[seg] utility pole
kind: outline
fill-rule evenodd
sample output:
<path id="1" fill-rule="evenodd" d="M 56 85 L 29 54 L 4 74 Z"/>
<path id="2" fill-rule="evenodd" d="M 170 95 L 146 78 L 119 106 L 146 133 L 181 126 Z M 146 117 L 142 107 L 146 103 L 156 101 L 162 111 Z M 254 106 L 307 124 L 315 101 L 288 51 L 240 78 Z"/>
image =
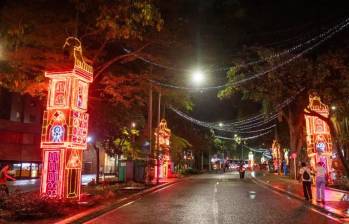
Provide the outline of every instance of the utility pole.
<path id="1" fill-rule="evenodd" d="M 280 146 L 277 150 L 277 156 L 278 170 L 278 174 L 281 175 L 281 163 L 282 159 L 280 162 L 281 153 L 280 150 L 281 150 Z M 278 132 L 277 123 L 275 126 L 275 139 L 278 144 L 279 144 Z"/>
<path id="2" fill-rule="evenodd" d="M 151 159 L 153 154 L 152 145 L 152 111 L 152 102 L 153 104 L 152 95 L 153 95 L 152 88 L 152 83 L 150 83 L 149 94 L 148 111 L 148 123 L 149 145 L 149 152 L 147 164 L 148 169 L 147 173 L 147 177 L 149 180 L 150 176 L 150 161 L 149 163 L 150 157 Z"/>
<path id="3" fill-rule="evenodd" d="M 157 174 L 156 181 L 158 185 L 159 183 L 160 167 L 160 161 L 159 157 L 160 155 L 160 151 L 159 134 L 159 129 L 161 128 L 159 128 L 161 112 L 161 90 L 159 90 L 158 97 L 158 115 L 157 122 L 158 126 L 157 131 L 157 154 L 156 152 L 157 160 Z"/>

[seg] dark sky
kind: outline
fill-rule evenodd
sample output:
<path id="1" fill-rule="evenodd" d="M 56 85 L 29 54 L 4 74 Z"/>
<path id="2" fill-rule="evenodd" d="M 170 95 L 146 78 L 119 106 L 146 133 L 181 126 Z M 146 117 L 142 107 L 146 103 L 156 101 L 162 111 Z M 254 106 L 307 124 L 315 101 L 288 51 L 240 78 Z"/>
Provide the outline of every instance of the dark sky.
<path id="1" fill-rule="evenodd" d="M 162 6 L 162 12 L 165 19 L 165 25 L 169 29 L 176 31 L 176 38 L 187 43 L 184 48 L 168 49 L 167 56 L 174 55 L 174 61 L 178 67 L 189 68 L 195 66 L 206 68 L 219 68 L 229 66 L 234 59 L 242 54 L 244 48 L 255 46 L 262 46 L 271 47 L 276 51 L 281 51 L 308 39 L 343 20 L 349 13 L 349 5 L 346 1 L 314 0 L 240 0 L 177 0 L 168 2 Z M 194 107 L 193 116 L 203 120 L 217 120 L 237 119 L 239 109 L 245 111 L 244 115 L 257 113 L 261 106 L 241 101 L 240 96 L 236 96 L 229 100 L 218 100 L 216 91 L 210 91 L 193 94 Z M 208 85 L 220 84 L 224 82 L 226 74 L 222 71 L 208 74 L 209 81 Z M 189 74 L 175 74 L 184 77 Z M 341 38 L 345 38 L 349 35 L 345 35 Z"/>

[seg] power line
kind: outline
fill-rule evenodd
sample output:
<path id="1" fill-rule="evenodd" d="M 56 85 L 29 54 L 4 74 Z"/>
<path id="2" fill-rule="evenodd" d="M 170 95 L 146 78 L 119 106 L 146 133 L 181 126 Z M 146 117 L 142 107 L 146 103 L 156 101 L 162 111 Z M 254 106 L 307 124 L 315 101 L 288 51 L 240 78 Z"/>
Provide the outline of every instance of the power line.
<path id="1" fill-rule="evenodd" d="M 283 62 L 264 71 L 255 74 L 243 79 L 236 81 L 231 81 L 225 84 L 213 86 L 203 87 L 196 87 L 182 86 L 165 83 L 155 80 L 148 80 L 157 85 L 164 87 L 176 89 L 187 90 L 194 90 L 198 91 L 209 90 L 215 90 L 225 88 L 231 86 L 236 86 L 240 85 L 274 71 L 288 64 L 301 57 L 305 54 L 309 52 L 320 45 L 324 42 L 332 37 L 337 33 L 341 31 L 349 25 L 349 18 L 342 23 L 333 28 L 328 30 L 328 31 L 321 34 L 319 36 L 324 38 L 294 56 Z M 271 56 L 263 59 L 245 64 L 242 66 L 248 65 L 259 63 L 264 60 L 269 60 L 273 57 Z M 284 53 L 282 52 L 277 55 L 281 55 Z M 307 41 L 313 42 L 312 39 Z M 334 31 L 330 33 L 333 29 Z M 236 65 L 241 66 L 243 65 Z M 288 51 L 290 50 L 285 50 Z"/>
<path id="2" fill-rule="evenodd" d="M 264 62 L 274 58 L 280 57 L 288 54 L 291 53 L 296 50 L 302 48 L 302 47 L 318 40 L 319 39 L 324 38 L 324 37 L 332 32 L 334 32 L 349 21 L 349 17 L 343 21 L 321 33 L 303 42 L 289 48 L 278 53 L 273 54 L 267 57 L 257 60 L 241 64 L 238 64 L 234 66 L 237 67 L 246 67 Z M 152 61 L 143 57 L 138 54 L 135 54 L 136 57 L 141 60 L 147 63 L 164 69 L 182 72 L 190 72 L 190 70 L 167 65 L 166 65 Z M 206 69 L 205 72 L 210 72 L 225 71 L 229 70 L 232 67 L 230 66 L 226 67 L 223 67 L 215 69 Z M 132 51 L 126 48 L 123 48 L 124 51 L 128 53 L 132 53 Z M 287 39 L 288 40 L 291 38 Z M 209 66 L 212 67 L 214 66 Z"/>

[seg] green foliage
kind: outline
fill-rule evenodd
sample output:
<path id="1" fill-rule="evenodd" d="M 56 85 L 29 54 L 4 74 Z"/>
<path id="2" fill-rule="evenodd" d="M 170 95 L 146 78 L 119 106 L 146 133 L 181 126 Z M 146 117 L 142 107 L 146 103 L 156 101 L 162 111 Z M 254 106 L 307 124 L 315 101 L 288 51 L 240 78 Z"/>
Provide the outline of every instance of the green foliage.
<path id="1" fill-rule="evenodd" d="M 107 39 L 128 39 L 133 38 L 142 39 L 144 32 L 144 28 L 149 27 L 155 27 L 159 31 L 160 31 L 164 23 L 158 10 L 150 1 L 141 1 L 143 0 L 129 1 L 126 0 L 115 3 L 111 2 L 103 5 L 99 7 L 100 13 L 96 20 L 96 28 L 103 32 Z"/>
<path id="2" fill-rule="evenodd" d="M 186 175 L 193 175 L 200 174 L 200 171 L 198 169 L 194 168 L 188 168 L 184 170 L 181 172 L 181 174 Z"/>
<path id="3" fill-rule="evenodd" d="M 181 137 L 176 135 L 172 132 L 171 137 L 171 144 L 170 142 L 171 148 L 170 152 L 171 154 L 171 158 L 175 164 L 178 164 L 183 158 L 183 152 L 187 149 L 192 147 L 192 146 L 189 142 L 189 141 Z"/>
<path id="4" fill-rule="evenodd" d="M 129 1 L 125 0 L 119 1 L 93 0 L 82 1 L 76 0 L 50 1 L 46 0 L 30 2 L 15 1 L 7 1 L 5 6 L 0 9 L 0 18 L 2 25 L 0 30 L 2 43 L 1 60 L 2 60 L 0 85 L 15 91 L 26 92 L 34 95 L 46 90 L 45 86 L 39 85 L 44 82 L 43 75 L 44 70 L 56 70 L 65 66 L 68 58 L 62 48 L 65 39 L 69 36 L 75 35 L 79 37 L 83 43 L 85 56 L 89 57 L 94 59 L 94 66 L 96 71 L 105 65 L 109 68 L 113 63 L 109 63 L 115 56 L 115 49 L 105 47 L 111 42 L 127 40 L 131 44 L 136 46 L 150 33 L 160 31 L 163 25 L 163 20 L 159 11 L 152 1 L 144 0 Z"/>

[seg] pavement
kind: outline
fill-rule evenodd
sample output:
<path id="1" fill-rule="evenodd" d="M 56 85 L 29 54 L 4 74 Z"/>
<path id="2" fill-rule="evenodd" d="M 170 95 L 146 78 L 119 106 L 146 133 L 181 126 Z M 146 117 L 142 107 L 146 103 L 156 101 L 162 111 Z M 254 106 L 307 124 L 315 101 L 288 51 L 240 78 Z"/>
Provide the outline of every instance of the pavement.
<path id="1" fill-rule="evenodd" d="M 311 205 L 315 207 L 338 216 L 344 218 L 349 221 L 349 192 L 339 190 L 331 188 L 325 188 L 325 202 L 321 203 L 317 202 L 316 193 L 316 188 L 313 184 L 312 189 L 313 201 L 312 199 Z M 276 174 L 272 174 L 267 172 L 257 172 L 252 174 L 257 180 L 276 190 L 297 198 L 303 201 L 303 191 L 301 182 L 291 179 L 287 176 L 280 176 Z"/>
<path id="2" fill-rule="evenodd" d="M 240 180 L 237 172 L 232 172 L 228 173 L 204 174 L 186 178 L 179 182 L 175 182 L 165 187 L 143 194 L 139 197 L 131 199 L 105 212 L 100 212 L 96 215 L 90 215 L 82 221 L 65 223 L 125 223 L 129 224 L 166 223 L 200 223 L 205 224 L 232 223 L 236 224 L 283 223 L 287 224 L 304 223 L 315 223 L 319 224 L 338 223 L 344 223 L 343 221 L 324 212 L 318 210 L 301 200 L 286 195 L 276 191 L 257 181 L 248 174 L 245 179 Z"/>
<path id="3" fill-rule="evenodd" d="M 40 178 L 36 178 L 38 179 L 22 179 L 14 181 L 8 181 L 8 185 L 10 193 L 11 192 L 13 192 L 17 190 L 24 192 L 39 191 L 40 187 Z M 96 178 L 96 175 L 94 174 L 86 174 L 82 175 L 82 185 L 87 185 L 91 180 Z"/>

